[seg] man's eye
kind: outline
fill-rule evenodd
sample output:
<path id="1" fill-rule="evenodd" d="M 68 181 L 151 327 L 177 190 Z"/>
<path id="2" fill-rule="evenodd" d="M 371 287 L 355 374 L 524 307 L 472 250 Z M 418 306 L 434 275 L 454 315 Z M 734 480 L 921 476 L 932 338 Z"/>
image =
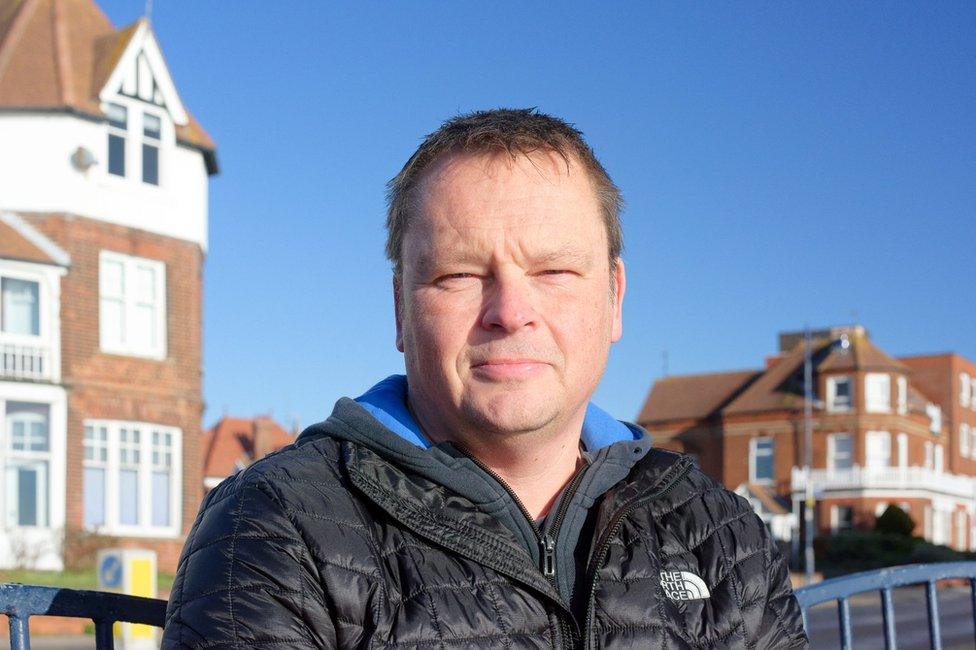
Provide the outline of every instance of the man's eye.
<path id="1" fill-rule="evenodd" d="M 460 272 L 458 273 L 452 273 L 443 275 L 438 277 L 435 282 L 438 283 L 447 283 L 460 281 L 476 277 L 474 274 L 468 273 Z"/>
<path id="2" fill-rule="evenodd" d="M 568 269 L 547 269 L 540 274 L 544 275 L 555 276 L 571 274 L 574 272 Z"/>

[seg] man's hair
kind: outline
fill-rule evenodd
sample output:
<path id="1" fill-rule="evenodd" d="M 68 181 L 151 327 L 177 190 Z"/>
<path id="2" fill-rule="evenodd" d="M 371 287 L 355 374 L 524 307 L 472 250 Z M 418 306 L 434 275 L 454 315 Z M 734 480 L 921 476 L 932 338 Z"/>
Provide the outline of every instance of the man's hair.
<path id="1" fill-rule="evenodd" d="M 558 153 L 568 164 L 576 159 L 588 173 L 600 203 L 607 234 L 610 265 L 613 270 L 623 248 L 620 215 L 623 203 L 621 193 L 578 130 L 564 120 L 539 112 L 535 109 L 510 109 L 500 108 L 461 115 L 444 122 L 439 129 L 428 135 L 400 171 L 387 185 L 387 231 L 386 254 L 393 265 L 395 276 L 399 278 L 402 272 L 402 243 L 415 206 L 412 195 L 426 169 L 443 156 L 453 153 L 468 153 L 481 154 L 506 153 L 513 158 L 539 151 Z"/>

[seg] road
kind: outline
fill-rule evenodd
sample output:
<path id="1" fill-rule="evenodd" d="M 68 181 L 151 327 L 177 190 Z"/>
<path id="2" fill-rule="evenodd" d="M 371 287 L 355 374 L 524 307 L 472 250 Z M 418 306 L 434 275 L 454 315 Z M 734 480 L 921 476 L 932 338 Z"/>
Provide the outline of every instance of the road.
<path id="1" fill-rule="evenodd" d="M 971 650 L 976 647 L 969 587 L 948 587 L 938 591 L 940 620 L 944 650 Z M 929 649 L 928 620 L 924 588 L 897 588 L 893 593 L 898 650 Z M 876 594 L 857 597 L 851 601 L 854 648 L 860 650 L 884 650 L 880 596 Z M 809 614 L 809 630 L 812 648 L 816 650 L 840 648 L 837 609 L 835 602 L 813 608 Z"/>

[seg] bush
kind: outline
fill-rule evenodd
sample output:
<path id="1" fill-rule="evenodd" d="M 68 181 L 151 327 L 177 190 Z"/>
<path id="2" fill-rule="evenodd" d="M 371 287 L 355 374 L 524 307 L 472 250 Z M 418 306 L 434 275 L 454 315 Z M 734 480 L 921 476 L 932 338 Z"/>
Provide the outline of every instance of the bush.
<path id="1" fill-rule="evenodd" d="M 876 519 L 875 532 L 907 537 L 911 537 L 916 525 L 916 523 L 908 513 L 896 505 L 889 505 L 883 513 Z"/>
<path id="2" fill-rule="evenodd" d="M 817 568 L 828 578 L 851 573 L 907 564 L 972 560 L 975 554 L 959 552 L 945 546 L 933 545 L 918 537 L 911 537 L 900 533 L 876 532 L 849 532 L 817 538 L 814 545 L 817 553 Z"/>

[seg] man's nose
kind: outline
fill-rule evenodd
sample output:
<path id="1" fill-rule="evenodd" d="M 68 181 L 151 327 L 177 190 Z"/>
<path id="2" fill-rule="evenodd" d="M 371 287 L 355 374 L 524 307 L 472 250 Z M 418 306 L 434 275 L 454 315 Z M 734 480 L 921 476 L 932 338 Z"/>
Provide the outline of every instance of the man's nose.
<path id="1" fill-rule="evenodd" d="M 491 284 L 490 288 L 485 297 L 484 311 L 481 323 L 486 330 L 503 330 L 510 333 L 515 332 L 522 328 L 536 324 L 538 318 L 529 281 L 525 276 L 496 276 Z"/>

